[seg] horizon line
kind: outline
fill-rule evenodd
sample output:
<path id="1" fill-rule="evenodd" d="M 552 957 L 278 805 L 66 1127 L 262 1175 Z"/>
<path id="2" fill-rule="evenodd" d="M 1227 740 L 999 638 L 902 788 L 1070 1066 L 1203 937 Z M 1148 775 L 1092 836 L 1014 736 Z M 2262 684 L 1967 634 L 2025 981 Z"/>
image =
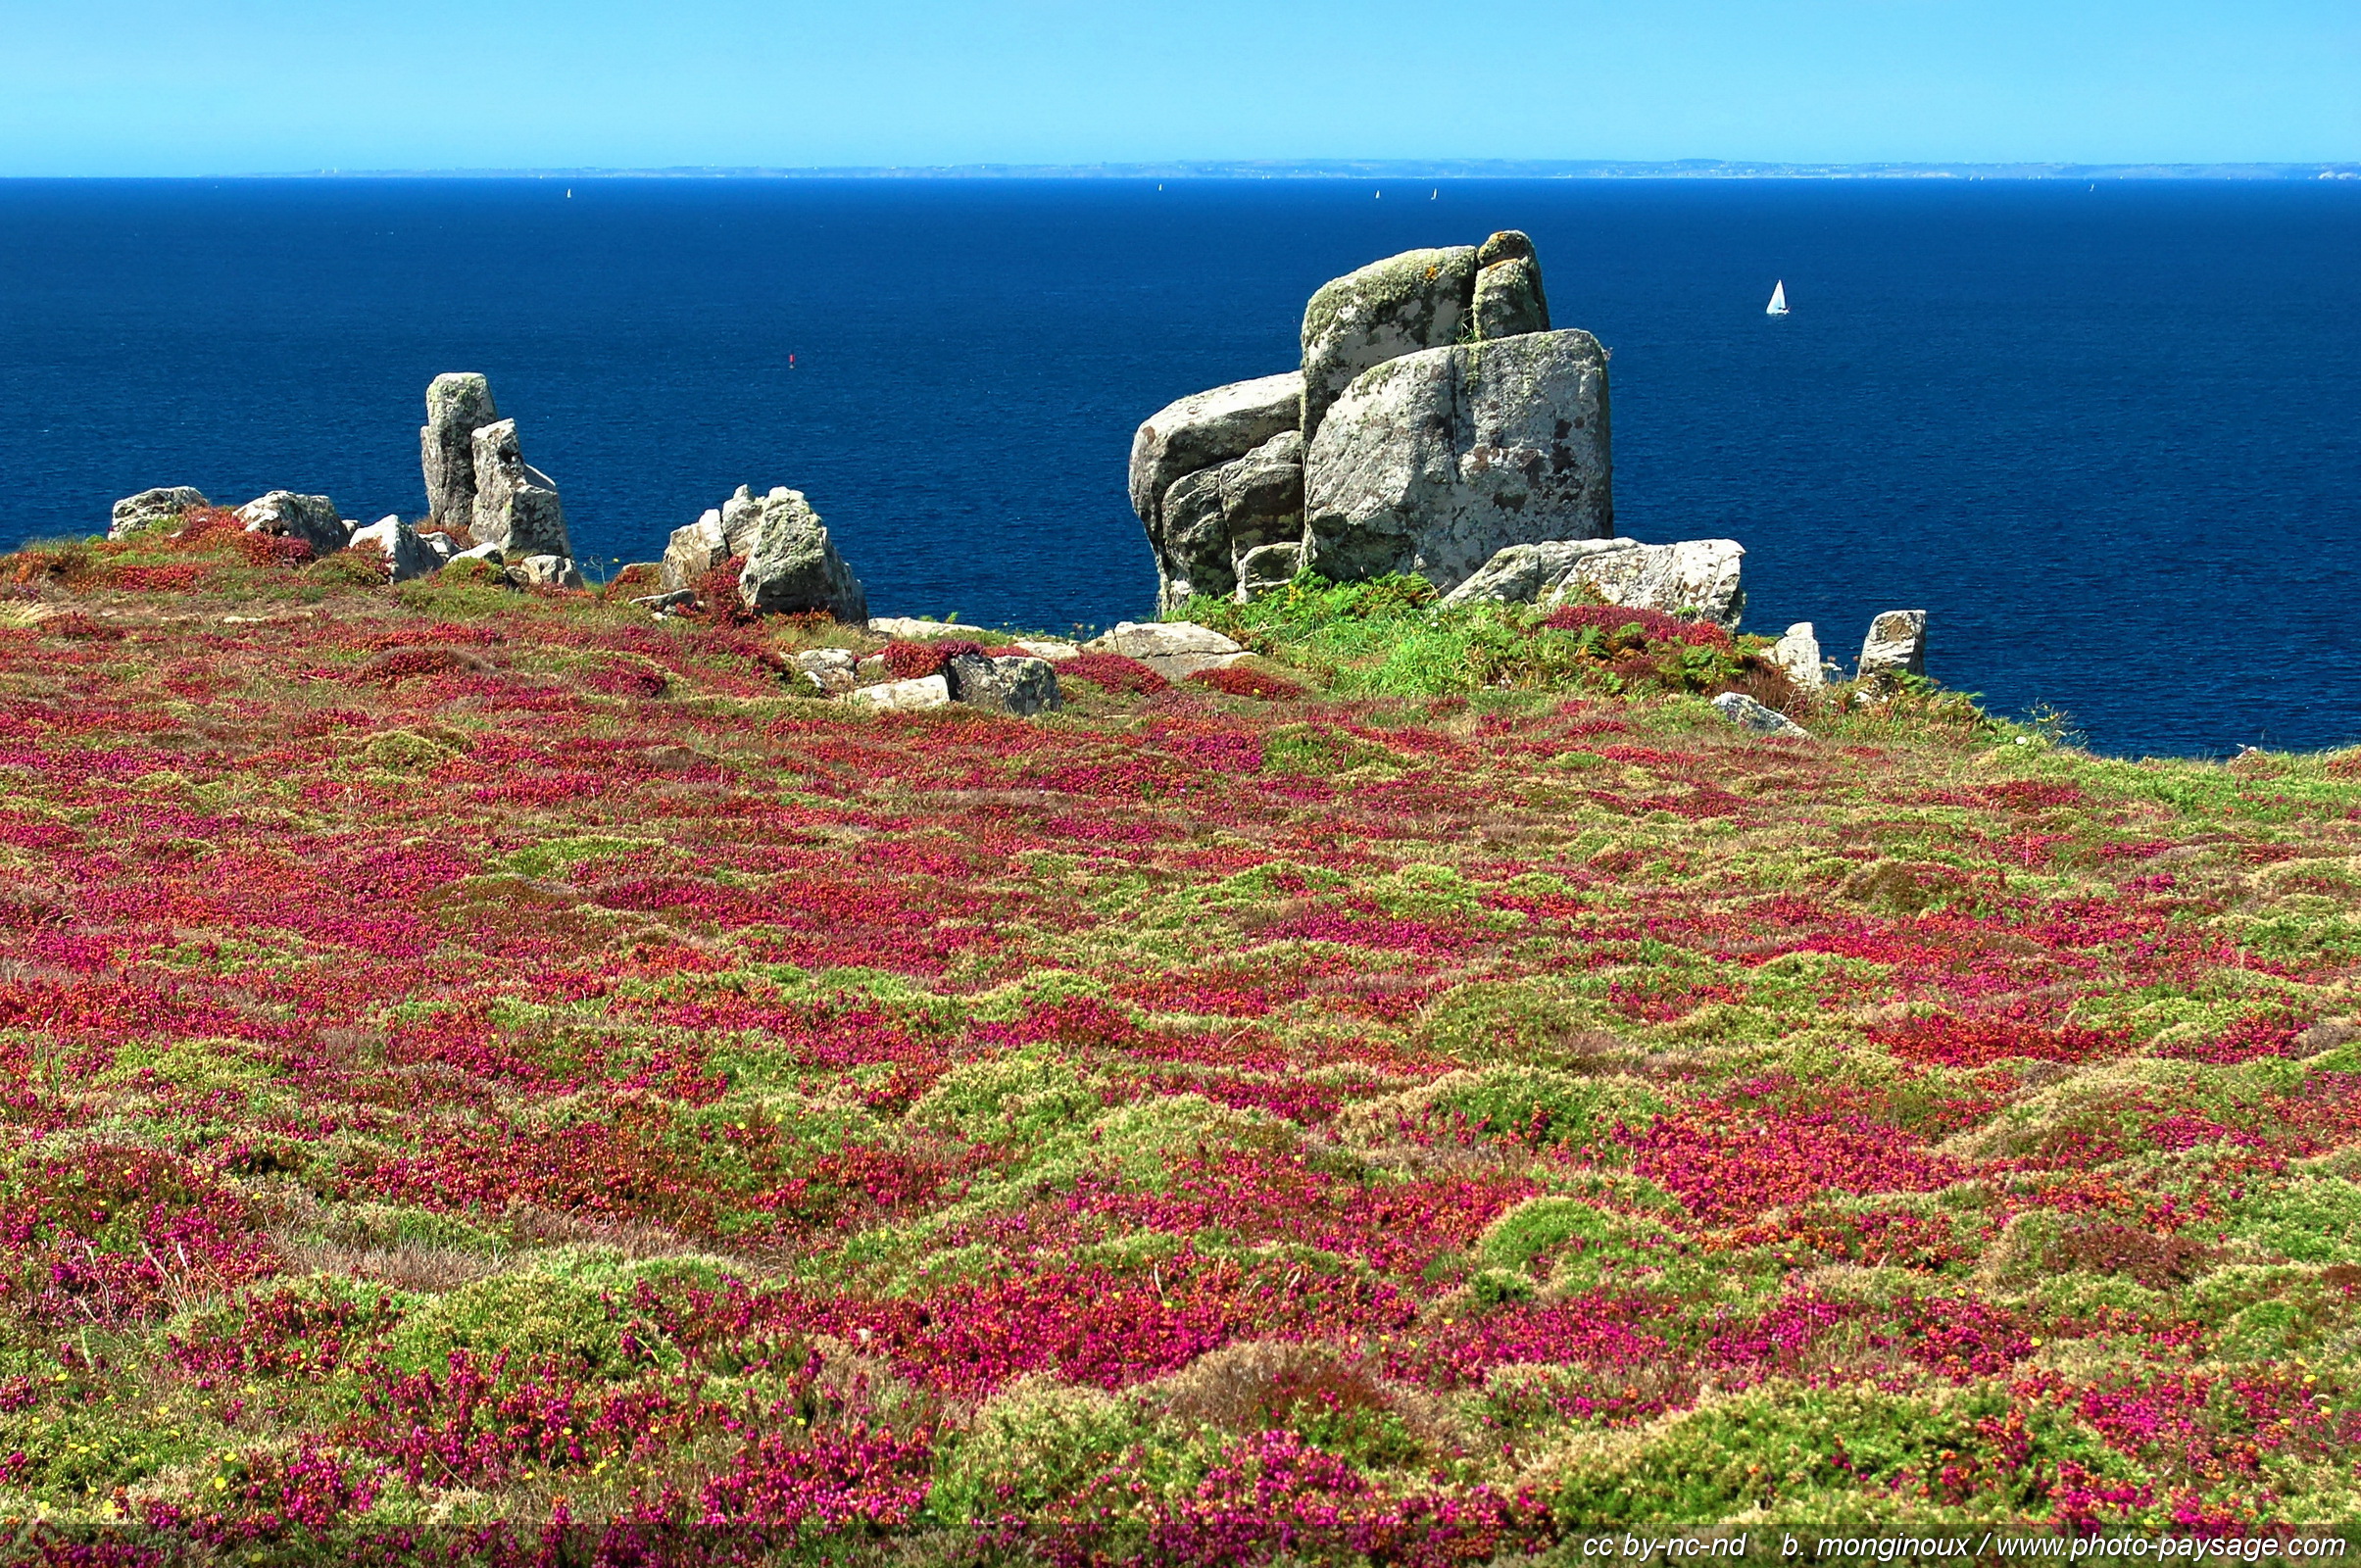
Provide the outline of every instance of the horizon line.
<path id="1" fill-rule="evenodd" d="M 978 179 L 1655 179 L 2284 180 L 2361 179 L 2361 161 L 2140 162 L 1788 162 L 1704 159 L 1667 160 L 1302 160 L 1264 159 L 1112 163 L 790 166 L 553 166 L 346 170 L 335 168 L 193 174 L 4 175 L 3 180 L 101 180 L 391 178 Z"/>

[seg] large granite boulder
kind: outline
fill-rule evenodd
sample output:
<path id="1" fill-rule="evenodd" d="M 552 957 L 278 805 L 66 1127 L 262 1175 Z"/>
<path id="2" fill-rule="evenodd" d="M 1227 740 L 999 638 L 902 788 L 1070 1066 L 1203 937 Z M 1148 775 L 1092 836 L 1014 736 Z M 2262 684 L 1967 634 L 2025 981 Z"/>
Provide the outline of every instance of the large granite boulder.
<path id="1" fill-rule="evenodd" d="M 501 419 L 474 431 L 471 436 L 474 481 L 471 531 L 476 543 L 495 545 L 510 561 L 544 554 L 570 560 L 573 555 L 566 526 L 562 502 L 553 479 L 523 461 L 515 419 Z"/>
<path id="2" fill-rule="evenodd" d="M 428 503 L 428 527 L 435 530 L 472 527 L 476 483 L 473 438 L 476 431 L 500 419 L 486 377 L 473 371 L 439 374 L 426 390 L 426 422 L 420 431 L 421 462 Z"/>
<path id="3" fill-rule="evenodd" d="M 120 539 L 149 526 L 176 517 L 188 510 L 210 506 L 208 499 L 194 487 L 177 486 L 151 489 L 114 502 L 108 539 Z"/>
<path id="4" fill-rule="evenodd" d="M 1466 334 L 1477 265 L 1476 246 L 1410 251 L 1370 264 L 1321 286 L 1308 301 L 1302 327 L 1303 404 L 1300 427 L 1307 442 L 1314 439 L 1330 409 L 1357 377 L 1377 365 L 1418 351 L 1458 343 Z"/>
<path id="5" fill-rule="evenodd" d="M 1741 570 L 1744 549 L 1734 540 L 1705 540 L 1648 545 L 1625 538 L 1551 541 L 1507 547 L 1444 598 L 1447 605 L 1481 601 L 1536 603 L 1546 607 L 1573 600 L 1675 613 L 1692 612 L 1735 630 L 1746 604 Z"/>
<path id="6" fill-rule="evenodd" d="M 1446 591 L 1455 588 L 1509 545 L 1611 536 L 1613 530 L 1606 357 L 1591 333 L 1565 329 L 1417 352 L 1389 360 L 1355 378 L 1312 434 L 1305 455 L 1305 565 L 1334 580 L 1348 581 L 1396 572 L 1416 572 Z"/>
<path id="7" fill-rule="evenodd" d="M 1280 525 L 1291 487 L 1300 515 L 1301 447 L 1280 441 L 1293 432 L 1301 408 L 1301 375 L 1292 372 L 1215 388 L 1173 403 L 1140 425 L 1133 440 L 1129 472 L 1131 501 L 1148 534 L 1159 572 L 1159 603 L 1167 610 L 1195 594 L 1225 595 L 1234 587 L 1234 550 L 1226 521 L 1229 509 L 1243 509 L 1272 525 Z M 1263 456 L 1231 473 L 1228 466 L 1259 453 Z"/>
<path id="8" fill-rule="evenodd" d="M 1174 482 L 1185 475 L 1245 455 L 1281 432 L 1298 427 L 1303 381 L 1300 373 L 1292 371 L 1221 386 L 1179 399 L 1155 414 L 1135 430 L 1129 466 L 1130 495 L 1135 512 L 1154 533 L 1158 504 Z"/>
<path id="9" fill-rule="evenodd" d="M 282 490 L 269 493 L 241 507 L 236 514 L 248 531 L 303 540 L 311 547 L 315 559 L 321 559 L 347 548 L 352 525 L 341 518 L 331 500 L 323 495 L 305 495 Z"/>
<path id="10" fill-rule="evenodd" d="M 1486 564 L 1446 595 L 1442 603 L 1453 606 L 1481 602 L 1529 604 L 1562 596 L 1579 582 L 1577 574 L 1584 564 L 1599 555 L 1643 549 L 1638 541 L 1618 538 L 1599 538 L 1513 545 L 1500 550 Z"/>
<path id="11" fill-rule="evenodd" d="M 779 486 L 758 500 L 746 489 L 732 503 L 746 502 L 734 515 L 726 508 L 723 523 L 725 536 L 733 522 L 753 521 L 738 587 L 746 608 L 764 613 L 798 613 L 825 611 L 841 622 L 865 625 L 868 617 L 865 591 L 834 545 L 818 514 L 800 492 Z"/>
<path id="12" fill-rule="evenodd" d="M 999 658 L 973 653 L 956 655 L 946 662 L 944 671 L 953 700 L 976 709 L 1020 716 L 1060 710 L 1062 703 L 1056 674 L 1050 662 L 1038 658 Z"/>
<path id="13" fill-rule="evenodd" d="M 1086 654 L 1116 654 L 1145 664 L 1169 681 L 1177 682 L 1203 670 L 1224 667 L 1250 657 L 1248 651 L 1229 637 L 1189 621 L 1139 623 L 1125 621 L 1081 646 Z"/>
<path id="14" fill-rule="evenodd" d="M 1792 623 L 1767 652 L 1768 661 L 1780 667 L 1798 689 L 1816 694 L 1825 688 L 1826 670 L 1823 656 L 1812 622 Z"/>
<path id="15" fill-rule="evenodd" d="M 1764 737 L 1807 741 L 1814 739 L 1812 735 L 1784 714 L 1742 693 L 1726 692 L 1712 699 L 1712 707 L 1727 720 L 1742 729 Z"/>
<path id="16" fill-rule="evenodd" d="M 1497 231 L 1479 248 L 1471 310 L 1472 334 L 1480 340 L 1549 330 L 1549 313 L 1538 259 L 1530 238 L 1520 231 Z"/>
<path id="17" fill-rule="evenodd" d="M 1927 613 L 1924 610 L 1888 611 L 1875 617 L 1866 637 L 1856 672 L 1858 679 L 1889 681 L 1899 675 L 1924 676 Z"/>

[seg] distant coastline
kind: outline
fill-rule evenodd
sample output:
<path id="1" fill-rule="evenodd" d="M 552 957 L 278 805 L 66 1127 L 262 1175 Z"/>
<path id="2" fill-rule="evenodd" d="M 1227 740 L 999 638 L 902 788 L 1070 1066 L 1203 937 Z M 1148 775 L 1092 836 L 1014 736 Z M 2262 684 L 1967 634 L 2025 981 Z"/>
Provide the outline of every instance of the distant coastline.
<path id="1" fill-rule="evenodd" d="M 322 170 L 244 176 L 298 178 L 522 178 L 855 179 L 1500 179 L 2131 180 L 2206 180 L 2258 181 L 2361 179 L 2361 162 L 2192 164 L 2189 163 L 2080 164 L 2076 163 L 1772 163 L 1697 159 L 1664 162 L 1527 160 L 1270 160 L 1080 164 L 994 164 L 789 168 L 734 167 L 387 170 L 379 171 Z"/>

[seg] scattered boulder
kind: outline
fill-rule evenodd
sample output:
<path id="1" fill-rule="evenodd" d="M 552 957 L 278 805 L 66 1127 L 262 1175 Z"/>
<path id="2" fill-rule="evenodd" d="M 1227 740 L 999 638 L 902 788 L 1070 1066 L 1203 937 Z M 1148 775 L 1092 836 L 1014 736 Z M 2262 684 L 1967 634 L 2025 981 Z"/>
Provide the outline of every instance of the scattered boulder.
<path id="1" fill-rule="evenodd" d="M 427 497 L 430 529 L 468 528 L 473 524 L 476 479 L 473 438 L 476 431 L 500 419 L 485 376 L 476 372 L 438 374 L 426 390 L 426 422 L 420 431 L 421 462 Z"/>
<path id="2" fill-rule="evenodd" d="M 1177 682 L 1203 670 L 1224 667 L 1249 657 L 1248 651 L 1228 637 L 1192 622 L 1134 623 L 1126 621 L 1081 646 L 1084 653 L 1113 653 L 1147 665 L 1166 681 Z"/>
<path id="3" fill-rule="evenodd" d="M 438 571 L 445 563 L 445 557 L 436 552 L 415 528 L 396 515 L 389 515 L 372 524 L 354 529 L 347 548 L 375 548 L 385 556 L 390 581 L 400 582 Z"/>
<path id="4" fill-rule="evenodd" d="M 851 692 L 858 686 L 857 656 L 847 650 L 835 648 L 821 648 L 803 651 L 795 655 L 792 662 L 802 676 L 824 696 L 837 697 Z"/>
<path id="5" fill-rule="evenodd" d="M 958 654 L 948 661 L 945 670 L 953 700 L 969 707 L 1020 716 L 1060 710 L 1062 704 L 1055 671 L 1048 661 L 1037 658 L 997 658 L 976 654 Z"/>
<path id="6" fill-rule="evenodd" d="M 1081 656 L 1081 648 L 1077 643 L 1063 639 L 1046 638 L 1014 639 L 1014 645 L 1033 656 L 1055 663 Z"/>
<path id="7" fill-rule="evenodd" d="M 900 616 L 872 617 L 866 624 L 870 635 L 892 640 L 928 641 L 952 637 L 968 638 L 974 634 L 976 627 L 957 622 Z"/>
<path id="8" fill-rule="evenodd" d="M 1496 231 L 1478 250 L 1471 312 L 1472 330 L 1478 341 L 1549 330 L 1549 313 L 1538 259 L 1530 238 L 1520 231 Z"/>
<path id="9" fill-rule="evenodd" d="M 504 555 L 499 546 L 490 544 L 481 544 L 455 551 L 447 564 L 465 561 L 481 561 L 494 565 L 503 564 Z"/>
<path id="10" fill-rule="evenodd" d="M 187 485 L 150 489 L 115 502 L 112 508 L 108 539 L 121 539 L 149 525 L 171 519 L 191 509 L 208 507 L 212 504 L 200 491 Z"/>
<path id="11" fill-rule="evenodd" d="M 682 588 L 663 591 L 657 594 L 633 598 L 627 602 L 647 609 L 659 619 L 691 608 L 696 602 L 696 593 L 690 589 Z"/>
<path id="12" fill-rule="evenodd" d="M 1756 734 L 1774 738 L 1811 740 L 1811 734 L 1778 711 L 1742 693 L 1727 692 L 1712 698 L 1712 707 L 1735 726 Z"/>
<path id="13" fill-rule="evenodd" d="M 497 545 L 510 559 L 548 555 L 572 559 L 560 494 L 551 478 L 523 461 L 515 419 L 502 419 L 475 430 L 471 435 L 474 483 L 471 531 L 476 543 Z"/>
<path id="14" fill-rule="evenodd" d="M 766 613 L 799 613 L 823 610 L 845 623 L 865 624 L 868 618 L 865 592 L 833 543 L 821 519 L 800 492 L 778 486 L 758 503 L 743 489 L 739 497 L 759 508 L 759 519 L 747 548 L 739 585 L 741 599 L 748 609 Z M 732 522 L 725 510 L 723 525 L 726 534 Z"/>
<path id="15" fill-rule="evenodd" d="M 341 518 L 333 503 L 324 495 L 302 495 L 282 490 L 269 493 L 239 508 L 237 514 L 247 531 L 302 539 L 311 546 L 315 559 L 321 559 L 347 548 L 351 525 Z"/>
<path id="16" fill-rule="evenodd" d="M 1864 643 L 1856 673 L 1861 680 L 1890 679 L 1901 675 L 1923 676 L 1925 672 L 1925 640 L 1927 612 L 1921 610 L 1884 612 L 1874 618 Z"/>
<path id="17" fill-rule="evenodd" d="M 1615 607 L 1694 613 L 1734 631 L 1742 620 L 1746 601 L 1740 568 L 1745 549 L 1734 540 L 1714 539 L 1648 545 L 1595 556 L 1576 566 L 1569 583 L 1544 604 L 1569 598 L 1585 591 Z"/>
<path id="18" fill-rule="evenodd" d="M 942 673 L 912 679 L 894 681 L 861 687 L 848 694 L 851 700 L 888 710 L 919 710 L 949 706 L 953 700 L 948 680 Z"/>
<path id="19" fill-rule="evenodd" d="M 730 558 L 718 509 L 709 509 L 696 521 L 672 531 L 662 561 L 662 581 L 667 589 L 684 590 Z"/>
<path id="20" fill-rule="evenodd" d="M 1783 669 L 1795 685 L 1806 691 L 1817 692 L 1825 688 L 1824 661 L 1812 622 L 1793 623 L 1768 652 L 1769 660 Z"/>
<path id="21" fill-rule="evenodd" d="M 520 587 L 580 589 L 586 586 L 583 576 L 569 558 L 542 552 L 509 564 L 506 570 L 510 581 Z"/>
<path id="22" fill-rule="evenodd" d="M 1487 564 L 1444 597 L 1445 605 L 1460 605 L 1477 602 L 1531 603 L 1562 596 L 1578 585 L 1577 570 L 1597 556 L 1645 548 L 1637 541 L 1617 538 L 1599 538 L 1514 545 L 1499 550 Z"/>
<path id="23" fill-rule="evenodd" d="M 1339 398 L 1311 438 L 1305 457 L 1305 564 L 1333 580 L 1349 581 L 1396 572 L 1416 572 L 1446 591 L 1455 588 L 1510 544 L 1606 537 L 1613 532 L 1605 354 L 1591 333 L 1566 329 L 1405 354 L 1362 374 Z"/>
<path id="24" fill-rule="evenodd" d="M 1356 378 L 1380 364 L 1415 352 L 1458 343 L 1466 334 L 1477 265 L 1476 246 L 1409 251 L 1369 264 L 1322 286 L 1308 301 L 1302 325 L 1303 386 L 1300 427 L 1307 443 L 1314 440 L 1329 411 Z"/>

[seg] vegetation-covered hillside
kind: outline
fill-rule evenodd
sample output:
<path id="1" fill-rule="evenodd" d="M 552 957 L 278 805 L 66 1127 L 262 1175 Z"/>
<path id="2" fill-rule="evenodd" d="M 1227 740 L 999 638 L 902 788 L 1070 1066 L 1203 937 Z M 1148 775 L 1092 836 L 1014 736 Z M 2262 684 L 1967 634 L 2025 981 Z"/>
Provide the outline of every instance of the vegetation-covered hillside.
<path id="1" fill-rule="evenodd" d="M 307 565 L 210 514 L 181 532 L 0 559 L 0 1542 L 57 1562 L 740 1561 L 1275 1563 L 1576 1561 L 1585 1535 L 2000 1530 L 2360 1531 L 2361 1029 L 2345 1026 L 2361 936 L 2361 756 L 2140 763 L 2091 758 L 1931 689 L 1812 705 L 1720 634 L 1599 611 L 1440 612 L 1398 585 L 1295 592 L 1220 617 L 1265 657 L 1177 688 L 1111 656 L 1068 662 L 1062 715 L 878 714 L 798 694 L 781 653 L 861 634 L 811 621 L 653 620 L 617 594 L 520 594 L 456 569 L 392 590 L 348 556 Z M 1814 742 L 1748 738 L 1702 701 L 1737 686 L 1803 716 Z"/>

